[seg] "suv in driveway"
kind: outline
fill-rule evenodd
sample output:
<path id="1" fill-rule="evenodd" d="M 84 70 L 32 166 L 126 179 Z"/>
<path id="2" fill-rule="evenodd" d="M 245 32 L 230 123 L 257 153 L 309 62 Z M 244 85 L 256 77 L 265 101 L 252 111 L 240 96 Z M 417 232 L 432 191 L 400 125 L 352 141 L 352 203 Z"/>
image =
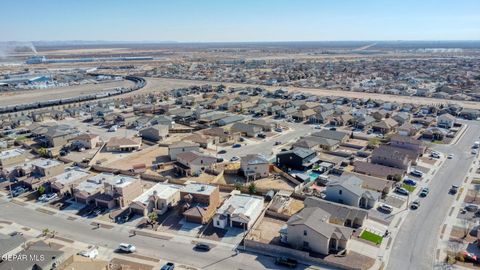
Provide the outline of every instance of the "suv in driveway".
<path id="1" fill-rule="evenodd" d="M 454 185 L 452 185 L 449 191 L 450 194 L 455 195 L 458 191 L 458 186 Z"/>
<path id="2" fill-rule="evenodd" d="M 396 187 L 395 190 L 395 192 L 401 195 L 405 195 L 405 196 L 409 195 L 409 191 L 404 188 L 400 187 Z"/>

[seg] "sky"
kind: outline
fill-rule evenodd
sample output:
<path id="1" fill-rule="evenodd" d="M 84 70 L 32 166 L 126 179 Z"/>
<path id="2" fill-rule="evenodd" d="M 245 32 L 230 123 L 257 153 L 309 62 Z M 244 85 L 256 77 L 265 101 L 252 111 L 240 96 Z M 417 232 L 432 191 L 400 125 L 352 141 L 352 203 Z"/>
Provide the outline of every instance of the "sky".
<path id="1" fill-rule="evenodd" d="M 320 41 L 381 40 L 480 40 L 480 0 L 285 0 L 120 0 L 0 0 L 0 41 L 104 40 L 115 41 L 167 41 L 190 42 L 241 42 L 264 41 Z"/>

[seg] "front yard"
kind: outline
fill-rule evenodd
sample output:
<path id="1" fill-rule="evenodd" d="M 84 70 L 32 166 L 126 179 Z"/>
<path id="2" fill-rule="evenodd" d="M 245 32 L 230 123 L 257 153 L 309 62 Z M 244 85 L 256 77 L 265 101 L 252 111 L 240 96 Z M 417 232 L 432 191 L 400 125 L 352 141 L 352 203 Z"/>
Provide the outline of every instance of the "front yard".
<path id="1" fill-rule="evenodd" d="M 382 242 L 383 238 L 382 236 L 375 234 L 366 230 L 365 229 L 359 237 L 363 239 L 379 245 Z"/>

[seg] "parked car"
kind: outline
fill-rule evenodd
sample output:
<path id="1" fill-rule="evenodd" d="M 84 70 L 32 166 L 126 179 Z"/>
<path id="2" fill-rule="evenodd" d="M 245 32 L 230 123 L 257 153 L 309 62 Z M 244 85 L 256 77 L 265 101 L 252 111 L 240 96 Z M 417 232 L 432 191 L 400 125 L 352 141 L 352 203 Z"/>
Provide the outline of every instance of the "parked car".
<path id="1" fill-rule="evenodd" d="M 465 210 L 469 212 L 476 212 L 478 210 L 478 206 L 473 204 L 472 204 L 465 206 Z"/>
<path id="2" fill-rule="evenodd" d="M 321 129 L 323 128 L 319 125 L 317 125 L 313 128 L 316 129 Z"/>
<path id="3" fill-rule="evenodd" d="M 279 141 L 277 141 L 273 144 L 276 145 L 278 145 L 283 144 Z"/>
<path id="4" fill-rule="evenodd" d="M 415 200 L 410 206 L 411 209 L 415 210 L 419 208 L 420 206 L 420 202 L 417 200 Z"/>
<path id="5" fill-rule="evenodd" d="M 174 270 L 175 266 L 174 263 L 170 262 L 167 262 L 166 264 L 162 266 L 161 270 Z"/>
<path id="6" fill-rule="evenodd" d="M 400 187 L 396 187 L 395 190 L 395 192 L 401 195 L 409 196 L 408 195 L 410 194 L 409 191 L 404 188 Z"/>
<path id="7" fill-rule="evenodd" d="M 418 170 L 414 170 L 410 172 L 411 175 L 417 177 L 423 177 L 423 172 L 422 172 Z"/>
<path id="8" fill-rule="evenodd" d="M 28 190 L 23 187 L 16 187 L 18 188 L 14 188 L 12 191 L 12 196 L 15 197 L 16 197 L 26 192 Z"/>
<path id="9" fill-rule="evenodd" d="M 202 243 L 196 243 L 194 247 L 195 250 L 210 251 L 211 247 L 209 245 Z"/>
<path id="10" fill-rule="evenodd" d="M 228 152 L 225 150 L 221 150 L 217 152 L 219 153 L 217 154 L 224 154 Z"/>
<path id="11" fill-rule="evenodd" d="M 56 193 L 48 193 L 50 194 L 46 194 L 46 196 L 44 200 L 46 202 L 51 201 L 57 198 L 58 198 L 58 194 Z"/>
<path id="12" fill-rule="evenodd" d="M 41 202 L 45 201 L 47 194 L 42 194 L 39 198 L 38 196 L 38 201 L 42 201 Z"/>
<path id="13" fill-rule="evenodd" d="M 412 179 L 408 179 L 408 178 L 403 181 L 406 185 L 412 186 L 416 186 L 417 184 L 418 183 L 414 180 Z"/>
<path id="14" fill-rule="evenodd" d="M 266 138 L 266 134 L 262 133 L 259 133 L 257 136 L 257 137 L 262 138 Z"/>
<path id="15" fill-rule="evenodd" d="M 275 264 L 284 266 L 292 268 L 295 268 L 298 264 L 297 260 L 286 257 L 277 257 L 275 260 Z"/>
<path id="16" fill-rule="evenodd" d="M 241 144 L 236 144 L 232 145 L 232 148 L 240 148 L 241 146 Z"/>
<path id="17" fill-rule="evenodd" d="M 438 159 L 439 157 L 440 159 L 440 154 L 437 152 L 432 151 L 430 155 L 430 157 Z"/>
<path id="18" fill-rule="evenodd" d="M 381 204 L 378 208 L 379 210 L 387 213 L 391 213 L 393 211 L 393 207 L 387 204 Z"/>
<path id="19" fill-rule="evenodd" d="M 420 193 L 419 196 L 422 197 L 426 197 L 429 193 L 429 188 L 423 188 Z"/>
<path id="20" fill-rule="evenodd" d="M 230 161 L 232 162 L 240 160 L 241 159 L 237 156 L 235 156 L 231 158 Z"/>
<path id="21" fill-rule="evenodd" d="M 275 128 L 274 131 L 278 132 L 282 132 L 283 131 L 282 128 Z"/>
<path id="22" fill-rule="evenodd" d="M 108 131 L 109 132 L 116 132 L 118 128 L 118 126 L 116 125 L 114 125 L 110 127 Z"/>
<path id="23" fill-rule="evenodd" d="M 92 259 L 96 258 L 98 255 L 98 251 L 97 247 L 93 247 L 87 250 L 82 251 L 76 254 L 78 255 Z"/>
<path id="24" fill-rule="evenodd" d="M 472 149 L 471 154 L 477 155 L 476 154 L 479 152 L 475 149 Z"/>
<path id="25" fill-rule="evenodd" d="M 133 245 L 125 243 L 121 243 L 118 248 L 119 251 L 130 253 L 134 253 L 136 251 L 136 247 Z"/>
<path id="26" fill-rule="evenodd" d="M 458 191 L 458 186 L 454 185 L 452 185 L 449 191 L 450 194 L 455 195 Z"/>
<path id="27" fill-rule="evenodd" d="M 454 155 L 452 154 L 450 154 L 446 157 L 449 159 L 453 159 L 454 157 Z"/>

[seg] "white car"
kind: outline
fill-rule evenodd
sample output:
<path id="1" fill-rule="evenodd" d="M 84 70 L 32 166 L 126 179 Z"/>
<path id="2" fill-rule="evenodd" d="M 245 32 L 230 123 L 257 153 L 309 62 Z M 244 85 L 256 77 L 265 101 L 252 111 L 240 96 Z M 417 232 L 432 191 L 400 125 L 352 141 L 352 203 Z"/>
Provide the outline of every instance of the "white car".
<path id="1" fill-rule="evenodd" d="M 58 194 L 54 193 L 48 193 L 50 194 L 46 194 L 46 196 L 43 201 L 47 202 L 55 199 L 58 198 Z"/>
<path id="2" fill-rule="evenodd" d="M 454 157 L 454 155 L 453 154 L 449 154 L 447 158 L 449 159 L 453 159 Z"/>
<path id="3" fill-rule="evenodd" d="M 98 249 L 95 247 L 91 247 L 93 248 L 79 252 L 78 255 L 89 258 L 93 259 L 97 257 L 98 255 Z"/>
<path id="4" fill-rule="evenodd" d="M 136 251 L 136 247 L 130 244 L 125 243 L 121 243 L 118 248 L 121 251 L 129 253 L 132 253 Z"/>
<path id="5" fill-rule="evenodd" d="M 230 161 L 232 161 L 232 162 L 240 160 L 241 159 L 237 156 L 235 156 L 231 158 Z"/>
<path id="6" fill-rule="evenodd" d="M 475 149 L 472 149 L 471 154 L 477 155 L 476 154 L 479 152 Z"/>

